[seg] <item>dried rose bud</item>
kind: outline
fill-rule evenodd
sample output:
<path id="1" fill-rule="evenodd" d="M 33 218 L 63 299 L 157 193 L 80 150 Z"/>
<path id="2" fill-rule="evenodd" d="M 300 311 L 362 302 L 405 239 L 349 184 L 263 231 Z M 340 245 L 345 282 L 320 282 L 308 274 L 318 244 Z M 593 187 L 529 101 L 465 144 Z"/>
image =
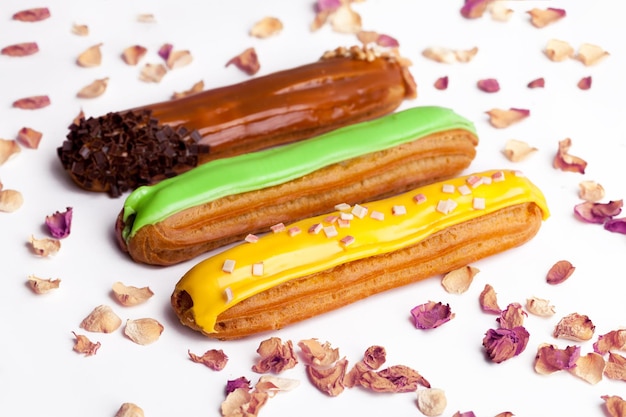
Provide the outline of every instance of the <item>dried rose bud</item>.
<path id="1" fill-rule="evenodd" d="M 201 80 L 196 83 L 188 90 L 181 92 L 174 92 L 172 96 L 172 99 L 177 99 L 181 98 L 200 92 L 204 90 L 204 82 Z"/>
<path id="2" fill-rule="evenodd" d="M 605 402 L 605 406 L 609 416 L 612 417 L 626 417 L 626 401 L 619 396 L 614 396 L 604 395 L 601 397 Z"/>
<path id="3" fill-rule="evenodd" d="M 521 162 L 532 154 L 536 152 L 538 149 L 529 145 L 526 142 L 514 139 L 507 140 L 503 153 L 509 161 L 514 162 Z"/>
<path id="4" fill-rule="evenodd" d="M 576 313 L 572 313 L 564 317 L 559 321 L 554 330 L 553 335 L 556 338 L 561 338 L 576 341 L 585 341 L 589 340 L 594 336 L 595 326 L 588 316 Z"/>
<path id="5" fill-rule="evenodd" d="M 522 353 L 525 349 L 530 335 L 524 327 L 516 327 L 511 329 L 489 329 L 486 333 L 483 339 L 483 345 L 490 359 L 496 363 L 500 363 Z"/>
<path id="6" fill-rule="evenodd" d="M 142 319 L 127 320 L 124 333 L 130 340 L 139 345 L 147 345 L 157 341 L 165 328 L 157 320 L 150 318 L 140 318 Z"/>
<path id="7" fill-rule="evenodd" d="M 442 285 L 447 292 L 459 294 L 466 292 L 471 284 L 475 275 L 479 272 L 479 269 L 471 266 L 467 266 L 451 271 L 442 277 Z"/>
<path id="8" fill-rule="evenodd" d="M 32 55 L 39 51 L 38 44 L 35 42 L 26 42 L 22 43 L 14 44 L 3 48 L 0 50 L 0 54 L 5 55 L 12 57 L 22 57 Z"/>
<path id="9" fill-rule="evenodd" d="M 579 191 L 578 196 L 583 200 L 590 202 L 597 202 L 603 199 L 605 195 L 605 191 L 602 185 L 594 181 L 586 180 L 579 183 Z"/>
<path id="10" fill-rule="evenodd" d="M 109 306 L 103 305 L 95 307 L 89 315 L 84 318 L 80 324 L 80 328 L 90 332 L 107 333 L 111 333 L 118 329 L 121 325 L 122 321 Z"/>
<path id="11" fill-rule="evenodd" d="M 609 357 L 604 370 L 604 374 L 608 379 L 618 380 L 626 382 L 626 357 L 623 356 L 615 352 L 609 352 Z"/>
<path id="12" fill-rule="evenodd" d="M 31 236 L 29 242 L 34 253 L 39 256 L 44 257 L 55 255 L 60 250 L 61 244 L 60 240 L 48 238 L 37 239 Z M 3 190 L 0 194 L 4 192 Z"/>
<path id="13" fill-rule="evenodd" d="M 12 16 L 13 20 L 25 22 L 36 22 L 44 20 L 51 16 L 49 9 L 45 7 L 40 8 L 33 8 L 19 11 Z"/>
<path id="14" fill-rule="evenodd" d="M 248 48 L 240 54 L 234 57 L 226 63 L 226 67 L 232 64 L 247 74 L 251 76 L 257 73 L 260 68 L 260 64 L 256 52 L 254 48 Z"/>
<path id="15" fill-rule="evenodd" d="M 18 132 L 16 140 L 24 146 L 30 149 L 36 149 L 38 148 L 43 135 L 42 133 L 38 131 L 28 127 L 22 127 Z"/>
<path id="16" fill-rule="evenodd" d="M 156 64 L 146 63 L 142 70 L 139 77 L 141 81 L 159 83 L 164 76 L 167 72 L 167 68 L 162 64 Z"/>
<path id="17" fill-rule="evenodd" d="M 477 82 L 477 86 L 481 91 L 489 93 L 494 93 L 499 91 L 500 87 L 499 83 L 496 79 L 490 78 L 488 79 L 482 79 Z"/>
<path id="18" fill-rule="evenodd" d="M 203 364 L 209 368 L 215 371 L 219 371 L 223 370 L 226 365 L 228 361 L 228 357 L 222 350 L 212 349 L 207 351 L 201 356 L 197 355 L 188 350 L 188 355 L 193 362 Z"/>
<path id="19" fill-rule="evenodd" d="M 166 61 L 167 67 L 170 69 L 174 69 L 183 67 L 189 65 L 193 60 L 191 53 L 187 50 L 172 51 L 169 55 Z"/>
<path id="20" fill-rule="evenodd" d="M 580 46 L 577 54 L 575 58 L 587 66 L 595 65 L 596 64 L 609 55 L 609 53 L 605 51 L 599 46 L 585 43 Z"/>
<path id="21" fill-rule="evenodd" d="M 577 84 L 577 87 L 582 90 L 588 90 L 591 88 L 592 82 L 592 78 L 591 76 L 587 76 L 580 79 Z"/>
<path id="22" fill-rule="evenodd" d="M 605 361 L 603 357 L 595 352 L 591 352 L 584 356 L 581 356 L 577 359 L 573 368 L 569 369 L 570 373 L 582 379 L 591 384 L 595 384 L 601 381 L 603 372 L 605 368 Z"/>
<path id="23" fill-rule="evenodd" d="M 527 314 L 519 303 L 510 303 L 501 313 L 500 317 L 495 320 L 499 323 L 501 328 L 507 329 L 511 329 L 523 326 L 525 317 L 527 317 Z"/>
<path id="24" fill-rule="evenodd" d="M 122 53 L 122 58 L 125 63 L 133 66 L 138 64 L 141 59 L 145 56 L 147 52 L 147 48 L 140 45 L 133 45 L 124 49 Z"/>
<path id="25" fill-rule="evenodd" d="M 361 30 L 362 24 L 361 16 L 350 7 L 350 3 L 348 2 L 342 4 L 329 15 L 329 21 L 334 32 L 352 34 L 357 33 Z"/>
<path id="26" fill-rule="evenodd" d="M 527 12 L 530 16 L 532 25 L 538 28 L 542 28 L 561 19 L 567 15 L 564 9 L 551 8 L 543 9 L 534 8 Z"/>
<path id="27" fill-rule="evenodd" d="M 538 373 L 544 375 L 550 374 L 562 370 L 569 370 L 576 366 L 576 363 L 580 356 L 580 347 L 574 346 L 569 346 L 564 349 L 560 349 L 553 345 L 543 344 L 538 347 L 538 351 L 535 360 L 534 370 Z"/>
<path id="28" fill-rule="evenodd" d="M 571 276 L 575 270 L 575 268 L 569 261 L 565 260 L 560 260 L 553 265 L 548 272 L 546 278 L 547 283 L 555 285 L 563 282 Z"/>
<path id="29" fill-rule="evenodd" d="M 548 40 L 548 42 L 544 51 L 547 57 L 552 61 L 556 62 L 560 62 L 565 60 L 574 56 L 574 50 L 572 46 L 567 42 L 555 39 Z"/>
<path id="30" fill-rule="evenodd" d="M 482 310 L 490 313 L 501 314 L 501 309 L 497 302 L 497 297 L 494 289 L 490 284 L 486 284 L 483 290 L 479 296 L 479 302 Z"/>
<path id="31" fill-rule="evenodd" d="M 36 294 L 44 294 L 59 288 L 61 280 L 59 279 L 42 279 L 35 276 L 31 274 L 28 278 L 28 284 L 32 291 Z"/>
<path id="32" fill-rule="evenodd" d="M 623 205 L 623 200 L 616 200 L 606 203 L 590 202 L 588 201 L 575 205 L 574 210 L 574 215 L 580 220 L 589 223 L 602 224 L 608 221 L 615 216 L 619 215 L 621 213 Z"/>
<path id="33" fill-rule="evenodd" d="M 89 34 L 89 29 L 87 25 L 81 24 L 73 24 L 72 29 L 72 33 L 78 36 L 88 36 Z"/>
<path id="34" fill-rule="evenodd" d="M 123 403 L 117 412 L 114 417 L 144 417 L 144 411 L 140 407 L 135 404 L 131 403 Z"/>
<path id="35" fill-rule="evenodd" d="M 581 158 L 569 154 L 568 152 L 571 146 L 571 138 L 567 138 L 559 142 L 558 150 L 553 160 L 553 167 L 567 172 L 576 172 L 581 174 L 585 173 L 587 162 Z"/>
<path id="36" fill-rule="evenodd" d="M 538 78 L 531 81 L 527 84 L 527 87 L 532 89 L 533 88 L 544 88 L 545 86 L 545 79 L 543 78 Z"/>
<path id="37" fill-rule="evenodd" d="M 21 152 L 21 148 L 18 144 L 16 140 L 0 139 L 0 166 L 16 155 Z"/>
<path id="38" fill-rule="evenodd" d="M 526 300 L 526 309 L 532 314 L 543 317 L 549 317 L 555 314 L 555 307 L 550 304 L 549 300 L 542 299 L 535 297 L 533 297 Z"/>
<path id="39" fill-rule="evenodd" d="M 526 118 L 530 116 L 530 110 L 525 109 L 511 108 L 507 110 L 495 108 L 485 112 L 489 117 L 489 121 L 492 126 L 496 128 L 505 128 Z"/>
<path id="40" fill-rule="evenodd" d="M 120 282 L 115 282 L 112 287 L 112 292 L 117 301 L 123 306 L 133 306 L 141 304 L 145 302 L 155 294 L 152 291 L 149 287 L 144 287 L 140 288 L 132 286 L 127 286 Z"/>
<path id="41" fill-rule="evenodd" d="M 34 96 L 22 98 L 17 100 L 12 103 L 12 107 L 16 108 L 30 110 L 34 110 L 43 108 L 48 106 L 52 103 L 47 95 L 41 95 L 39 96 Z"/>
<path id="42" fill-rule="evenodd" d="M 251 36 L 259 38 L 266 38 L 275 35 L 279 34 L 283 27 L 283 25 L 279 18 L 273 17 L 265 17 L 259 21 L 254 24 L 249 33 Z"/>
<path id="43" fill-rule="evenodd" d="M 444 413 L 447 403 L 447 399 L 443 390 L 435 388 L 425 388 L 417 391 L 417 406 L 421 413 L 427 416 L 438 416 Z"/>
<path id="44" fill-rule="evenodd" d="M 626 351 L 626 329 L 622 329 L 618 330 L 614 330 L 607 333 L 599 336 L 597 341 L 593 345 L 594 351 L 598 353 L 603 355 L 607 353 L 612 350 L 622 350 Z"/>
<path id="45" fill-rule="evenodd" d="M 437 90 L 446 90 L 448 87 L 449 80 L 447 75 L 439 78 L 435 81 L 434 86 Z"/>
<path id="46" fill-rule="evenodd" d="M 451 310 L 449 304 L 444 305 L 440 302 L 428 301 L 430 302 L 418 305 L 411 310 L 411 315 L 413 318 L 416 329 L 423 329 L 427 330 L 436 328 L 449 321 L 455 316 Z"/>
<path id="47" fill-rule="evenodd" d="M 72 332 L 76 339 L 74 346 L 73 345 L 73 350 L 78 353 L 83 354 L 86 356 L 92 356 L 96 354 L 98 350 L 101 346 L 100 342 L 93 343 L 89 338 L 83 335 L 75 334 L 77 333 Z"/>
<path id="48" fill-rule="evenodd" d="M 258 373 L 268 373 L 266 372 L 280 373 L 286 370 L 293 368 L 298 362 L 297 356 L 294 351 L 292 342 L 290 340 L 283 343 L 281 339 L 276 337 L 272 337 L 261 342 L 257 350 L 260 357 L 260 359 L 253 365 L 252 370 Z"/>
<path id="49" fill-rule="evenodd" d="M 239 377 L 239 378 L 232 380 L 228 380 L 226 385 L 225 392 L 227 395 L 237 389 L 240 389 L 251 390 L 250 381 L 244 377 Z"/>
<path id="50" fill-rule="evenodd" d="M 101 49 L 102 44 L 97 44 L 88 48 L 81 53 L 77 58 L 76 62 L 79 66 L 84 67 L 95 67 L 101 65 L 102 60 L 102 56 Z"/>

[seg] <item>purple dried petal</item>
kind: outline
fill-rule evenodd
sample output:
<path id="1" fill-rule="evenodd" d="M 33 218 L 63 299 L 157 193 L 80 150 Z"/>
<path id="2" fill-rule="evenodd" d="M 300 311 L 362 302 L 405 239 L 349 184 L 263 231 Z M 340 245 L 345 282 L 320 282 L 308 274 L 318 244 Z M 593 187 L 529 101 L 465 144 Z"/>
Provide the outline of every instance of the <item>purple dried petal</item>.
<path id="1" fill-rule="evenodd" d="M 398 40 L 388 35 L 382 34 L 380 34 L 377 39 L 377 43 L 379 46 L 388 47 L 399 47 L 399 43 Z"/>
<path id="2" fill-rule="evenodd" d="M 341 0 L 318 0 L 315 4 L 315 12 L 331 11 L 335 10 L 341 6 Z"/>
<path id="3" fill-rule="evenodd" d="M 488 329 L 483 340 L 483 344 L 491 360 L 496 363 L 500 363 L 504 361 L 520 354 L 526 347 L 530 335 L 524 327 L 520 326 L 510 329 Z"/>
<path id="4" fill-rule="evenodd" d="M 601 224 L 615 216 L 620 214 L 623 203 L 621 199 L 607 203 L 585 202 L 579 204 L 574 207 L 574 214 L 581 220 L 590 223 Z"/>
<path id="5" fill-rule="evenodd" d="M 433 329 L 451 320 L 454 316 L 448 304 L 444 305 L 440 302 L 429 301 L 428 303 L 422 304 L 415 307 L 411 310 L 411 314 L 414 320 L 415 327 L 419 329 Z"/>
<path id="6" fill-rule="evenodd" d="M 466 0 L 460 11 L 462 16 L 468 19 L 473 19 L 481 17 L 484 13 L 486 9 L 488 4 L 492 0 Z"/>
<path id="7" fill-rule="evenodd" d="M 617 219 L 611 219 L 607 221 L 604 225 L 605 229 L 609 231 L 617 233 L 626 234 L 626 218 L 619 218 Z"/>
<path id="8" fill-rule="evenodd" d="M 250 390 L 251 388 L 250 383 L 249 379 L 248 381 L 245 377 L 239 377 L 239 378 L 232 380 L 228 380 L 227 382 L 226 389 L 226 393 L 227 395 L 235 390 L 239 388 L 244 388 Z"/>
<path id="9" fill-rule="evenodd" d="M 576 362 L 579 358 L 581 349 L 580 346 L 569 346 L 564 349 L 559 349 L 551 345 L 541 348 L 541 355 L 544 362 L 544 366 L 548 366 L 553 372 L 561 370 L 568 370 L 573 368 L 576 366 Z"/>
<path id="10" fill-rule="evenodd" d="M 158 55 L 164 60 L 167 61 L 173 48 L 173 45 L 169 43 L 165 43 L 160 47 L 158 51 Z"/>
<path id="11" fill-rule="evenodd" d="M 52 237 L 59 239 L 69 236 L 71 227 L 73 209 L 68 206 L 65 212 L 60 212 L 58 211 L 51 215 L 46 216 L 45 223 Z"/>
<path id="12" fill-rule="evenodd" d="M 489 93 L 494 93 L 499 91 L 500 89 L 499 83 L 496 79 L 490 78 L 488 79 L 483 79 L 478 81 L 477 83 L 477 87 L 482 91 Z"/>

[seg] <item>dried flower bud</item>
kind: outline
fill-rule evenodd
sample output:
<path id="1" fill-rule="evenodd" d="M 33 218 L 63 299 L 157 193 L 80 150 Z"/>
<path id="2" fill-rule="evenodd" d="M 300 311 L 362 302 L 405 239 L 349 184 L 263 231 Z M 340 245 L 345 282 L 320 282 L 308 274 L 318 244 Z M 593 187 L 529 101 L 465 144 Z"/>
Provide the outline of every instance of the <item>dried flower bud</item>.
<path id="1" fill-rule="evenodd" d="M 127 320 L 124 333 L 130 340 L 140 345 L 145 345 L 153 343 L 157 341 L 165 328 L 157 320 L 150 318 L 141 318 L 143 319 Z"/>
<path id="2" fill-rule="evenodd" d="M 113 311 L 109 306 L 104 305 L 100 305 L 93 310 L 88 316 L 84 318 L 80 325 L 81 328 L 89 332 L 110 333 L 118 329 L 121 325 L 122 321 Z"/>

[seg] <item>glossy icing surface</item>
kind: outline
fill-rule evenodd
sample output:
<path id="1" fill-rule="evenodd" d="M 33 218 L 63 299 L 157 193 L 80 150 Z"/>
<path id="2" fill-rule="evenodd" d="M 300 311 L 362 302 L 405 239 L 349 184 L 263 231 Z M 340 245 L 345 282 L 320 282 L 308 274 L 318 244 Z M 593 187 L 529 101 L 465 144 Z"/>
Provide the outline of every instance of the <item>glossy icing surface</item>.
<path id="1" fill-rule="evenodd" d="M 143 226 L 156 223 L 175 213 L 194 206 L 226 196 L 269 187 L 298 178 L 326 166 L 362 155 L 397 146 L 437 132 L 453 129 L 465 129 L 475 134 L 474 124 L 445 107 L 426 107 L 416 107 L 373 120 L 344 127 L 309 140 L 294 143 L 284 146 L 209 162 L 183 174 L 163 181 L 155 185 L 141 187 L 131 193 L 124 204 L 123 217 L 125 224 L 122 236 L 127 240 Z"/>
<path id="2" fill-rule="evenodd" d="M 516 204 L 534 201 L 541 209 L 545 220 L 550 214 L 544 197 L 540 190 L 520 173 L 512 171 L 489 171 L 433 184 L 390 198 L 366 204 L 367 214 L 348 220 L 350 227 L 341 227 L 337 218 L 346 213 L 359 212 L 352 208 L 300 221 L 287 226 L 281 231 L 263 236 L 255 243 L 244 243 L 204 260 L 191 269 L 177 284 L 175 291 L 186 291 L 194 301 L 192 309 L 196 324 L 207 333 L 213 332 L 218 315 L 238 302 L 282 283 L 348 262 L 379 254 L 388 253 L 416 243 L 443 229 Z M 310 232 L 310 228 L 318 224 L 325 228 L 316 233 Z M 253 273 L 256 264 L 262 272 Z M 334 230 L 337 235 L 331 236 L 326 233 Z M 231 269 L 224 267 L 229 264 L 235 264 Z"/>

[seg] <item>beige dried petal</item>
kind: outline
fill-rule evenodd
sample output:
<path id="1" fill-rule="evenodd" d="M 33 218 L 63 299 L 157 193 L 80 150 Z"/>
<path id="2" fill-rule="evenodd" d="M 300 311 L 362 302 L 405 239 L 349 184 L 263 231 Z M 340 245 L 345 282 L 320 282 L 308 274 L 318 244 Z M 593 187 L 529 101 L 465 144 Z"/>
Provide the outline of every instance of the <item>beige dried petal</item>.
<path id="1" fill-rule="evenodd" d="M 595 326 L 588 316 L 576 313 L 572 313 L 562 318 L 557 324 L 554 330 L 553 335 L 554 337 L 559 338 L 576 341 L 585 341 L 589 340 L 594 336 Z"/>
<path id="2" fill-rule="evenodd" d="M 489 117 L 489 123 L 495 128 L 505 128 L 510 126 L 515 123 L 522 121 L 530 115 L 530 111 L 526 109 L 511 108 L 507 110 L 503 109 L 495 108 L 485 112 Z"/>
<path id="3" fill-rule="evenodd" d="M 554 39 L 550 39 L 545 48 L 544 52 L 548 58 L 552 61 L 556 62 L 560 62 L 573 57 L 574 55 L 574 48 L 570 44 L 565 41 Z"/>
<path id="4" fill-rule="evenodd" d="M 555 285 L 563 282 L 571 276 L 575 270 L 575 268 L 569 261 L 565 260 L 560 260 L 553 265 L 548 272 L 546 279 L 547 283 Z"/>
<path id="5" fill-rule="evenodd" d="M 156 21 L 154 14 L 148 13 L 142 13 L 144 14 L 139 14 L 137 17 L 137 21 L 143 23 L 155 23 Z"/>
<path id="6" fill-rule="evenodd" d="M 331 13 L 331 10 L 322 10 L 316 14 L 314 19 L 310 26 L 310 30 L 312 31 L 316 31 L 320 29 L 327 21 Z"/>
<path id="7" fill-rule="evenodd" d="M 71 32 L 76 35 L 81 36 L 88 36 L 89 34 L 89 29 L 87 25 L 81 24 L 73 24 Z"/>
<path id="8" fill-rule="evenodd" d="M 268 393 L 270 397 L 273 397 L 276 393 L 281 392 L 285 392 L 290 391 L 294 389 L 299 386 L 300 382 L 295 379 L 284 378 L 271 375 L 264 375 L 259 378 L 259 380 L 255 386 L 255 389 L 260 392 L 264 392 Z"/>
<path id="9" fill-rule="evenodd" d="M 465 63 L 469 62 L 474 58 L 478 51 L 478 47 L 474 47 L 468 50 L 456 50 L 455 53 L 456 59 L 458 62 Z"/>
<path id="10" fill-rule="evenodd" d="M 532 297 L 526 300 L 526 308 L 528 312 L 535 315 L 543 317 L 549 317 L 555 314 L 555 306 L 551 305 L 549 300 L 541 299 L 536 297 Z"/>
<path id="11" fill-rule="evenodd" d="M 194 60 L 189 50 L 177 50 L 171 52 L 168 57 L 166 62 L 168 69 L 174 69 L 183 67 L 188 65 Z"/>
<path id="12" fill-rule="evenodd" d="M 442 47 L 430 47 L 423 50 L 422 55 L 427 58 L 440 63 L 446 63 L 451 64 L 457 62 L 467 63 L 479 52 L 477 46 L 469 50 L 458 50 Z"/>
<path id="13" fill-rule="evenodd" d="M 43 136 L 42 133 L 34 129 L 27 127 L 22 127 L 18 132 L 16 140 L 21 144 L 27 148 L 32 149 L 38 149 L 41 140 Z"/>
<path id="14" fill-rule="evenodd" d="M 561 19 L 561 18 L 565 17 L 565 10 L 561 9 L 551 8 L 544 9 L 534 8 L 527 12 L 530 16 L 532 25 L 538 28 L 542 28 Z"/>
<path id="15" fill-rule="evenodd" d="M 318 367 L 326 367 L 331 365 L 339 359 L 339 348 L 333 348 L 329 342 L 321 343 L 316 339 L 307 339 L 299 341 L 298 345 L 302 351 L 303 359 L 305 363 Z"/>
<path id="16" fill-rule="evenodd" d="M 569 150 L 572 146 L 572 142 L 570 138 L 559 141 L 558 150 L 553 159 L 553 167 L 566 172 L 575 172 L 584 174 L 587 164 L 585 160 L 579 157 L 569 154 Z"/>
<path id="17" fill-rule="evenodd" d="M 337 396 L 343 392 L 345 387 L 343 382 L 348 362 L 345 358 L 340 360 L 339 360 L 331 367 L 320 368 L 310 365 L 306 365 L 307 374 L 311 383 L 320 391 L 332 397 Z"/>
<path id="18" fill-rule="evenodd" d="M 31 247 L 36 255 L 44 257 L 55 255 L 60 250 L 61 244 L 60 240 L 51 238 L 46 238 L 38 239 L 31 235 L 29 242 L 31 245 Z M 5 192 L 3 190 L 0 194 L 0 202 L 1 200 L 1 194 Z"/>
<path id="19" fill-rule="evenodd" d="M 348 33 L 350 34 L 360 32 L 362 25 L 361 16 L 350 7 L 350 3 L 343 3 L 328 17 L 333 30 L 339 33 Z"/>
<path id="20" fill-rule="evenodd" d="M 137 65 L 141 59 L 145 56 L 147 52 L 147 48 L 140 45 L 133 45 L 124 49 L 122 53 L 122 58 L 125 63 L 129 65 Z"/>
<path id="21" fill-rule="evenodd" d="M 594 350 L 601 354 L 605 354 L 612 350 L 626 350 L 626 329 L 622 329 L 618 330 L 613 330 L 605 334 L 599 336 L 598 341 L 594 345 Z"/>
<path id="22" fill-rule="evenodd" d="M 172 99 L 177 99 L 181 98 L 200 92 L 204 90 L 204 83 L 201 79 L 201 81 L 196 82 L 190 89 L 182 92 L 174 92 L 172 96 Z"/>
<path id="23" fill-rule="evenodd" d="M 501 310 L 498 304 L 497 299 L 497 295 L 494 289 L 490 284 L 486 284 L 483 290 L 479 296 L 479 302 L 483 311 L 500 314 Z"/>
<path id="24" fill-rule="evenodd" d="M 109 306 L 101 305 L 95 308 L 88 316 L 84 318 L 80 325 L 81 328 L 89 332 L 108 333 L 114 332 L 116 330 L 122 325 L 122 321 Z"/>
<path id="25" fill-rule="evenodd" d="M 115 415 L 115 417 L 144 417 L 144 411 L 140 407 L 133 403 L 123 403 Z"/>
<path id="26" fill-rule="evenodd" d="M 526 142 L 514 139 L 509 139 L 506 143 L 505 147 L 503 151 L 504 155 L 512 162 L 519 162 L 525 159 L 533 153 L 537 151 L 538 149 L 529 145 Z"/>
<path id="27" fill-rule="evenodd" d="M 164 76 L 167 72 L 167 68 L 162 64 L 156 64 L 146 63 L 142 70 L 139 77 L 141 81 L 159 83 Z"/>
<path id="28" fill-rule="evenodd" d="M 604 373 L 607 378 L 615 380 L 620 380 L 626 382 L 626 357 L 623 356 L 614 352 L 609 352 L 609 356 Z"/>
<path id="29" fill-rule="evenodd" d="M 582 379 L 591 384 L 595 384 L 601 381 L 604 369 L 605 369 L 605 361 L 601 354 L 591 352 L 584 356 L 580 356 L 576 361 L 576 366 L 569 370 L 570 373 Z"/>
<path id="30" fill-rule="evenodd" d="M 259 38 L 266 38 L 271 36 L 276 35 L 283 29 L 283 25 L 279 18 L 273 17 L 265 17 L 259 21 L 254 24 L 249 33 L 251 36 Z"/>
<path id="31" fill-rule="evenodd" d="M 108 77 L 103 79 L 98 79 L 94 81 L 88 85 L 80 89 L 77 94 L 77 98 L 95 98 L 100 96 L 106 91 L 108 83 Z"/>
<path id="32" fill-rule="evenodd" d="M 491 16 L 493 20 L 503 22 L 509 21 L 513 14 L 514 10 L 507 7 L 506 2 L 498 1 L 493 1 L 487 6 L 487 10 L 489 11 Z"/>
<path id="33" fill-rule="evenodd" d="M 221 405 L 221 413 L 223 417 L 253 417 L 257 416 L 261 408 L 266 404 L 269 394 L 265 392 L 254 391 L 252 392 L 245 388 L 238 388 L 228 394 Z"/>
<path id="34" fill-rule="evenodd" d="M 243 52 L 229 60 L 226 64 L 227 67 L 232 64 L 247 74 L 252 76 L 258 72 L 260 68 L 260 63 L 255 49 L 252 47 L 244 50 Z"/>
<path id="35" fill-rule="evenodd" d="M 16 141 L 17 140 L 0 139 L 0 166 L 16 155 L 21 152 L 21 148 Z"/>
<path id="36" fill-rule="evenodd" d="M 438 416 L 444 413 L 447 403 L 447 399 L 443 390 L 435 388 L 424 388 L 426 389 L 417 390 L 417 406 L 421 413 L 427 416 Z"/>
<path id="37" fill-rule="evenodd" d="M 579 183 L 579 191 L 578 196 L 583 200 L 591 202 L 597 202 L 601 200 L 605 197 L 605 191 L 602 185 L 594 181 L 590 180 L 586 180 Z"/>
<path id="38" fill-rule="evenodd" d="M 605 402 L 605 406 L 609 416 L 612 417 L 626 417 L 626 401 L 619 396 L 614 396 L 604 395 L 601 397 Z"/>
<path id="39" fill-rule="evenodd" d="M 188 355 L 193 362 L 196 363 L 202 364 L 215 371 L 220 371 L 224 369 L 228 362 L 228 356 L 220 349 L 210 349 L 200 356 L 197 355 L 188 350 Z"/>
<path id="40" fill-rule="evenodd" d="M 471 284 L 475 275 L 479 272 L 479 269 L 471 266 L 467 266 L 451 271 L 442 277 L 442 285 L 448 293 L 460 294 L 466 292 Z"/>
<path id="41" fill-rule="evenodd" d="M 522 308 L 521 304 L 515 302 L 508 305 L 506 309 L 502 311 L 501 316 L 497 320 L 501 328 L 508 329 L 512 329 L 523 326 L 525 318 L 528 314 Z"/>
<path id="42" fill-rule="evenodd" d="M 132 286 L 127 286 L 121 282 L 117 282 L 113 284 L 112 289 L 113 294 L 119 303 L 124 306 L 134 306 L 143 303 L 153 296 L 154 294 L 149 287 L 142 287 L 140 288 Z"/>
<path id="43" fill-rule="evenodd" d="M 58 289 L 61 281 L 60 279 L 45 279 L 39 278 L 31 274 L 28 278 L 28 282 L 29 286 L 34 293 L 39 294 L 44 294 L 56 289 Z"/>
<path id="44" fill-rule="evenodd" d="M 157 320 L 150 318 L 140 318 L 142 319 L 127 320 L 124 332 L 125 335 L 134 342 L 140 345 L 146 345 L 157 341 L 165 328 Z"/>
<path id="45" fill-rule="evenodd" d="M 602 47 L 592 44 L 585 43 L 580 46 L 577 55 L 574 57 L 581 62 L 586 66 L 591 66 L 596 64 L 609 55 L 609 53 L 601 48 Z"/>
<path id="46" fill-rule="evenodd" d="M 95 45 L 88 48 L 79 55 L 77 59 L 77 64 L 82 67 L 95 67 L 101 65 L 102 57 L 101 49 L 102 43 Z"/>
<path id="47" fill-rule="evenodd" d="M 92 356 L 96 354 L 98 349 L 102 346 L 100 342 L 93 343 L 87 336 L 77 334 L 72 332 L 76 339 L 75 343 L 73 347 L 73 350 L 78 353 L 83 354 L 86 356 Z"/>

